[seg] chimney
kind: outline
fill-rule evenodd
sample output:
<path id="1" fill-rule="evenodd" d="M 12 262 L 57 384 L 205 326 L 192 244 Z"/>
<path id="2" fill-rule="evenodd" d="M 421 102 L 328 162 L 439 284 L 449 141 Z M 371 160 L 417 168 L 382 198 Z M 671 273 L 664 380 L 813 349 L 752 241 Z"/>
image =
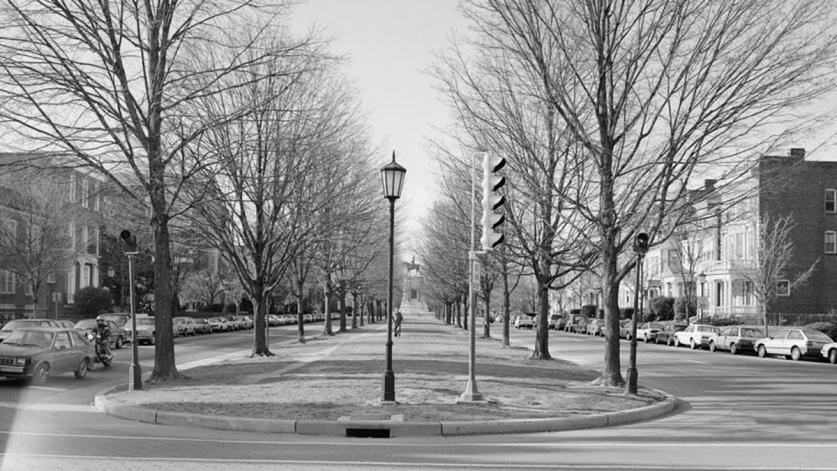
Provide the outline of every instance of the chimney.
<path id="1" fill-rule="evenodd" d="M 805 157 L 806 152 L 804 148 L 791 148 L 790 151 L 790 156 L 793 157 L 803 160 Z"/>

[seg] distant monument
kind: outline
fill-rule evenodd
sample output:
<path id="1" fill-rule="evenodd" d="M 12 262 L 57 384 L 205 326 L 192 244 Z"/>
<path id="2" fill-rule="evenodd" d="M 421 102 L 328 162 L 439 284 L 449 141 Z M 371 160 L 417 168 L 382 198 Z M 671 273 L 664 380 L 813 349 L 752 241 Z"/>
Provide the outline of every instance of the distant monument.
<path id="1" fill-rule="evenodd" d="M 421 265 L 415 262 L 415 255 L 410 262 L 403 262 L 405 269 L 405 274 L 403 284 L 403 296 L 402 305 L 404 304 L 423 303 L 422 297 L 423 283 L 423 276 L 421 273 Z"/>

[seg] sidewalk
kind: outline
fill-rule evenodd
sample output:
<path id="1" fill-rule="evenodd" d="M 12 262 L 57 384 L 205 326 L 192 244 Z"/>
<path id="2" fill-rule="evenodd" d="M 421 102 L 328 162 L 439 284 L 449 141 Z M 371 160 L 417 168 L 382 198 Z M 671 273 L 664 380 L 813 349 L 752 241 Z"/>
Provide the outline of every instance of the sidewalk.
<path id="1" fill-rule="evenodd" d="M 551 431 L 610 425 L 647 419 L 673 411 L 676 400 L 658 391 L 640 390 L 638 397 L 626 397 L 621 388 L 611 389 L 590 385 L 598 373 L 561 360 L 545 361 L 528 360 L 529 351 L 527 347 L 505 348 L 495 339 L 477 339 L 477 388 L 487 401 L 479 403 L 456 403 L 468 379 L 468 332 L 445 325 L 428 314 L 405 316 L 402 336 L 393 339 L 393 369 L 395 376 L 396 403 L 382 403 L 382 377 L 385 366 L 386 327 L 378 323 L 333 336 L 316 336 L 304 344 L 292 343 L 273 346 L 274 358 L 228 358 L 184 371 L 188 379 L 146 386 L 142 391 L 129 392 L 123 387 L 97 395 L 96 408 L 119 417 L 158 424 L 189 425 L 224 429 L 352 436 L 438 435 Z"/>

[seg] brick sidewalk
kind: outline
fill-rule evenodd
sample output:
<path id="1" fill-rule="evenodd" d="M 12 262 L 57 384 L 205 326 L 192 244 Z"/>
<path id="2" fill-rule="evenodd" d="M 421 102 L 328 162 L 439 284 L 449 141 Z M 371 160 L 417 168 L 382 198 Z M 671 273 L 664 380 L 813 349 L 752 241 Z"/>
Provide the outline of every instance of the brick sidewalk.
<path id="1" fill-rule="evenodd" d="M 468 378 L 468 331 L 445 325 L 427 313 L 423 316 L 405 316 L 402 336 L 394 339 L 393 351 L 396 403 L 382 403 L 382 377 L 385 366 L 386 327 L 381 324 L 369 325 L 330 337 L 314 337 L 304 344 L 293 343 L 272 347 L 276 357 L 228 359 L 216 364 L 196 367 L 185 372 L 189 379 L 150 385 L 138 392 L 119 391 L 107 394 L 107 399 L 118 405 L 132 405 L 156 410 L 233 417 L 249 417 L 306 420 L 342 420 L 361 417 L 402 417 L 405 422 L 489 420 L 580 416 L 638 408 L 663 399 L 657 394 L 642 390 L 639 397 L 625 397 L 622 389 L 601 388 L 590 384 L 598 373 L 561 360 L 541 361 L 528 360 L 529 350 L 523 347 L 503 348 L 498 340 L 477 338 L 477 388 L 489 402 L 485 404 L 456 404 Z"/>

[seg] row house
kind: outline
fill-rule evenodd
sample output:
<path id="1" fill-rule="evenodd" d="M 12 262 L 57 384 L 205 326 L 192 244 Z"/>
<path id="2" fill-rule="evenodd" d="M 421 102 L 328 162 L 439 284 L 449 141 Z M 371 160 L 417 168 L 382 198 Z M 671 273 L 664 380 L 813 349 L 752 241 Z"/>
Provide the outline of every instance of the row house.
<path id="1" fill-rule="evenodd" d="M 659 295 L 675 297 L 689 294 L 698 300 L 699 315 L 709 317 L 754 316 L 760 311 L 752 280 L 756 280 L 759 263 L 759 225 L 767 218 L 773 221 L 790 215 L 794 224 L 790 236 L 794 248 L 793 255 L 785 271 L 789 279 L 777 280 L 778 296 L 767 305 L 767 313 L 796 314 L 827 313 L 837 306 L 837 292 L 833 288 L 837 279 L 837 162 L 805 160 L 805 149 L 792 149 L 787 156 L 762 156 L 744 183 L 715 191 L 715 180 L 707 180 L 702 190 L 707 193 L 695 203 L 694 210 L 699 222 L 679 229 L 668 241 L 651 248 L 646 256 L 644 267 L 646 272 L 643 283 L 648 289 L 647 300 Z M 620 291 L 620 306 L 631 306 L 633 301 L 633 279 L 626 280 Z M 790 289 L 793 275 L 806 271 L 812 265 L 814 269 L 807 282 Z"/>
<path id="2" fill-rule="evenodd" d="M 35 313 L 52 317 L 62 317 L 65 310 L 73 305 L 75 295 L 81 288 L 100 285 L 99 259 L 103 201 L 102 179 L 79 168 L 62 167 L 54 156 L 11 153 L 0 153 L 0 191 L 4 196 L 0 202 L 0 220 L 3 230 L 4 253 L 26 250 L 23 245 L 19 248 L 14 245 L 27 234 L 36 234 L 42 229 L 49 228 L 50 232 L 41 239 L 42 247 L 30 247 L 32 255 L 39 255 L 28 263 L 52 266 L 47 258 L 54 257 L 60 260 L 44 279 L 38 294 L 37 306 L 33 305 L 34 298 L 31 287 L 20 274 L 20 261 L 13 266 L 9 256 L 0 259 L 0 318 L 23 317 Z M 60 206 L 52 205 L 51 215 L 43 213 L 46 205 L 34 200 L 41 198 L 60 200 Z"/>

